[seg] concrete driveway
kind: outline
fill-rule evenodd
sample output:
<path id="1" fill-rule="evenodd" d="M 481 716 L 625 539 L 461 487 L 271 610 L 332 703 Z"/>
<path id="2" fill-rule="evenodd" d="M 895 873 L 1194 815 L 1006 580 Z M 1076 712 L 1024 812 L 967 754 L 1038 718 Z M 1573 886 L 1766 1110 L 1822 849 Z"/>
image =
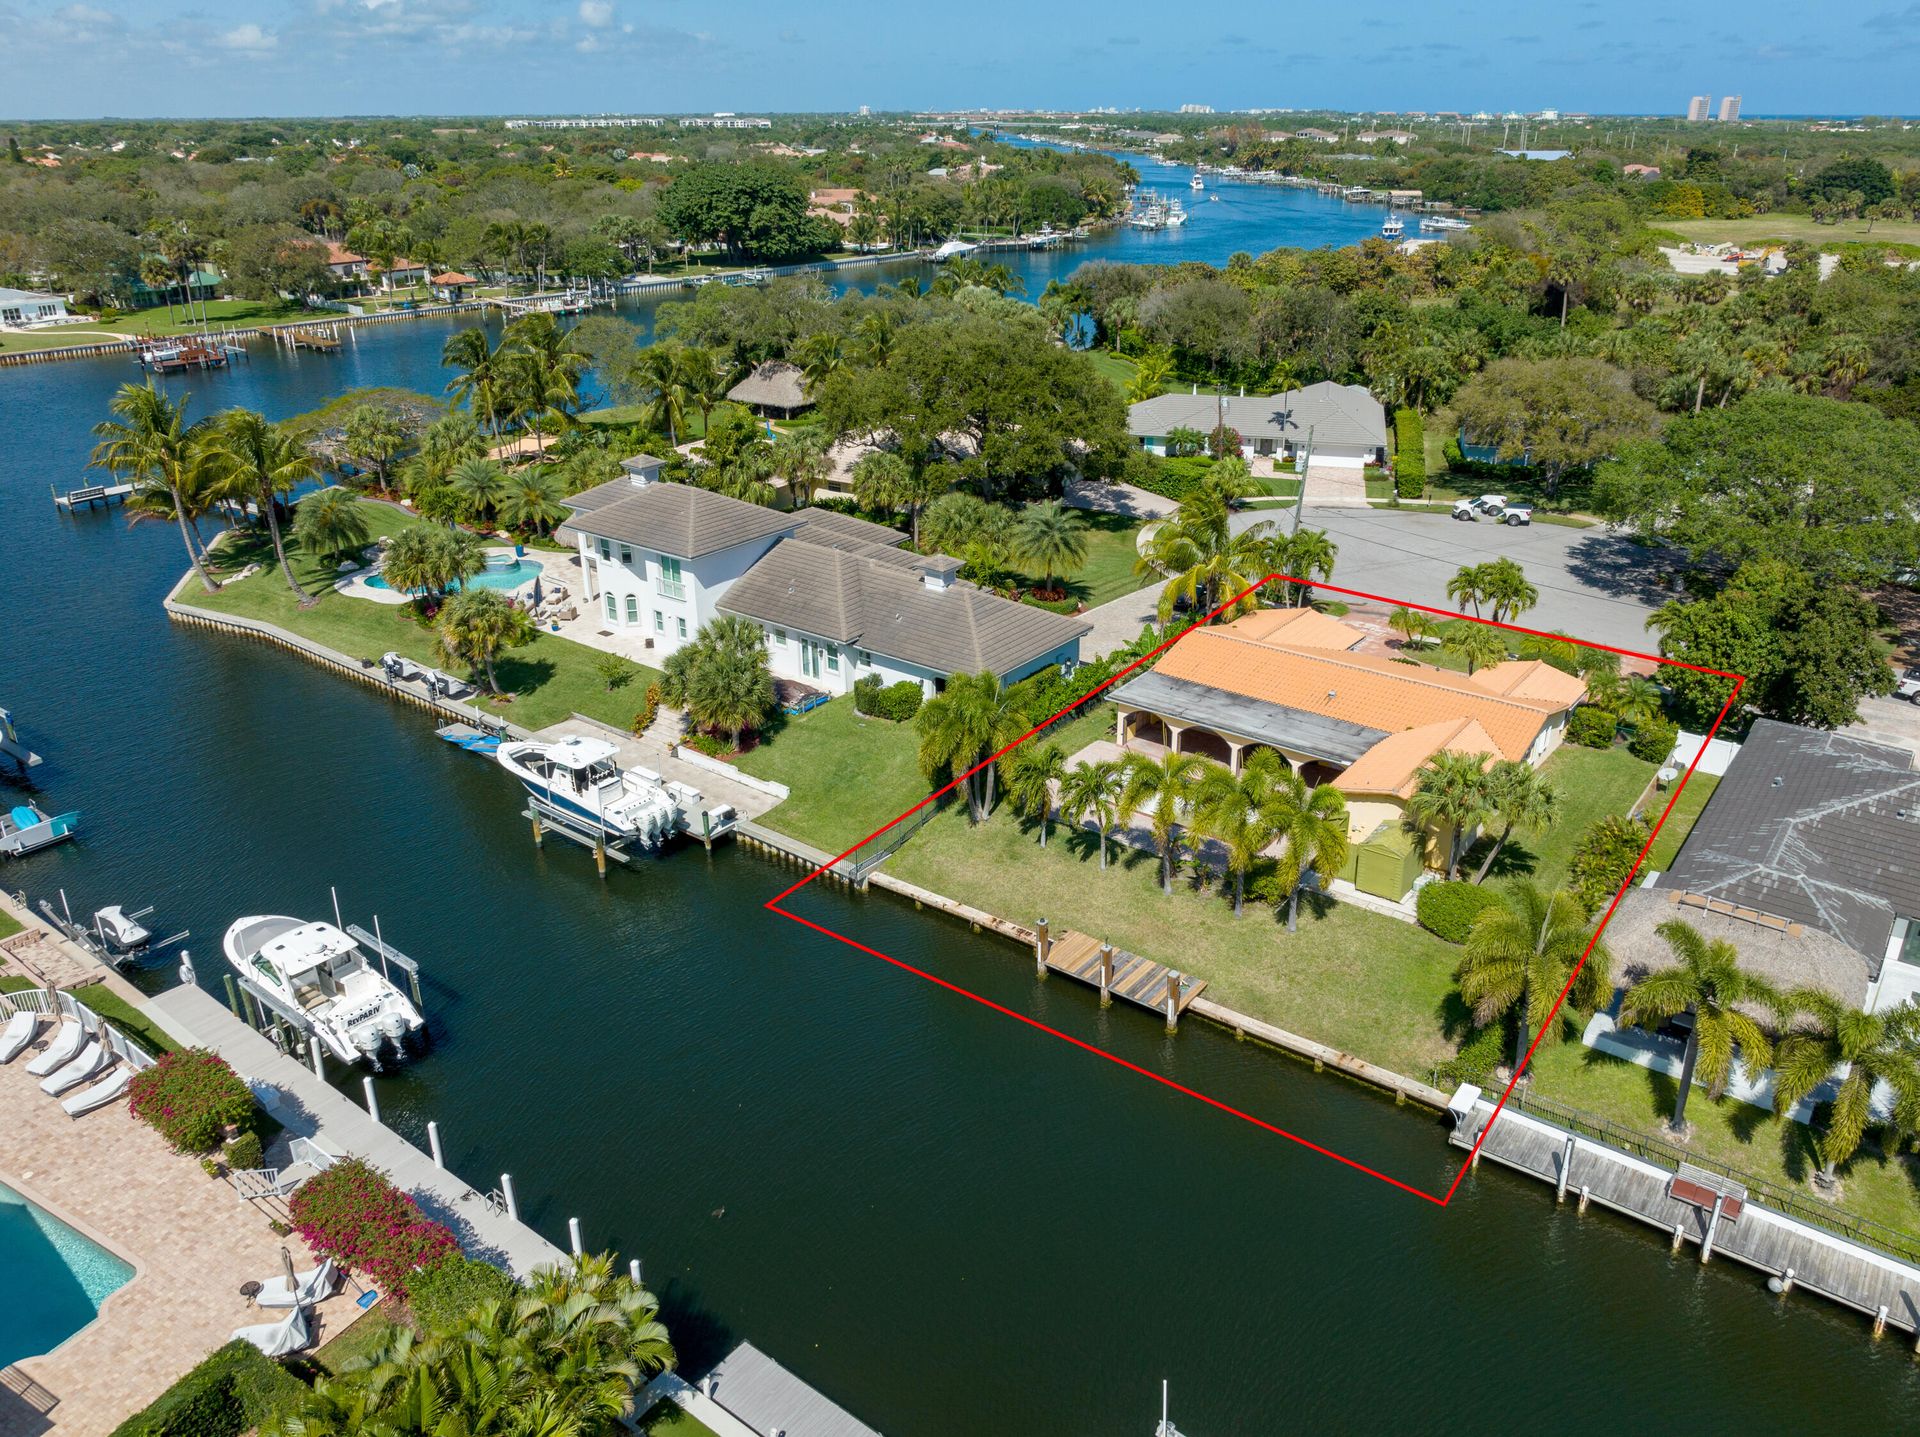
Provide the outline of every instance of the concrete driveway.
<path id="1" fill-rule="evenodd" d="M 1332 582 L 1349 589 L 1451 609 L 1445 586 L 1462 566 L 1504 556 L 1517 560 L 1540 593 L 1540 603 L 1519 621 L 1531 628 L 1564 630 L 1573 636 L 1649 653 L 1658 641 L 1645 628 L 1646 617 L 1672 594 L 1663 588 L 1666 568 L 1657 551 L 1648 550 L 1605 528 L 1580 529 L 1548 524 L 1514 527 L 1459 522 L 1441 513 L 1307 506 L 1302 526 L 1324 530 L 1339 549 Z M 1236 530 L 1264 521 L 1289 525 L 1290 510 L 1236 514 Z"/>

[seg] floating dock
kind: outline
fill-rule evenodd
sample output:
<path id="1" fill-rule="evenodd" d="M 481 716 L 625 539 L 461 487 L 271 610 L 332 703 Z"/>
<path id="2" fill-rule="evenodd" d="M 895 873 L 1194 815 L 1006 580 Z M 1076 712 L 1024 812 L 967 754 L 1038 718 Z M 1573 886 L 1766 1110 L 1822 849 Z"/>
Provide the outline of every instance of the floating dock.
<path id="1" fill-rule="evenodd" d="M 1178 1019 L 1207 986 L 1206 982 L 1071 929 L 1054 937 L 1044 919 L 1037 927 L 1036 956 L 1041 973 L 1059 972 L 1099 989 L 1103 1005 L 1116 997 L 1164 1015 L 1169 1031 L 1177 1027 Z"/>
<path id="2" fill-rule="evenodd" d="M 1579 1115 L 1551 1105 L 1517 1090 L 1493 1123 L 1495 1099 L 1474 1085 L 1462 1085 L 1449 1102 L 1450 1143 L 1484 1158 L 1554 1185 L 1558 1202 L 1572 1194 L 1583 1211 L 1592 1202 L 1668 1233 L 1674 1250 L 1693 1242 L 1703 1264 L 1721 1255 L 1769 1275 L 1769 1288 L 1782 1295 L 1800 1286 L 1869 1316 L 1876 1337 L 1891 1326 L 1920 1334 L 1920 1253 L 1891 1254 L 1882 1248 L 1904 1249 L 1913 1241 L 1802 1197 L 1770 1190 L 1757 1197 L 1737 1175 L 1679 1159 L 1671 1167 L 1578 1134 Z"/>

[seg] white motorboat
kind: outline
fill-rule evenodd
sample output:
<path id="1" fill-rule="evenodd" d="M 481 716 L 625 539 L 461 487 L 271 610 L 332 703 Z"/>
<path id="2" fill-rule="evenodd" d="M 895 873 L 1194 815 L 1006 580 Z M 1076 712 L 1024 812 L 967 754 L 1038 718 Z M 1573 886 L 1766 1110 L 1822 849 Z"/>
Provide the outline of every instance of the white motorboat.
<path id="1" fill-rule="evenodd" d="M 80 817 L 78 811 L 50 816 L 31 802 L 25 802 L 0 810 L 0 856 L 18 857 L 72 837 L 76 830 Z"/>
<path id="2" fill-rule="evenodd" d="M 976 244 L 956 239 L 950 239 L 934 250 L 930 257 L 934 262 L 939 263 L 970 254 L 980 247 Z"/>
<path id="3" fill-rule="evenodd" d="M 1200 174 L 1196 173 L 1190 179 L 1189 186 L 1191 190 L 1197 192 L 1204 191 L 1206 187 L 1204 180 Z"/>
<path id="4" fill-rule="evenodd" d="M 143 952 L 150 946 L 153 936 L 150 930 L 137 920 L 153 913 L 151 907 L 129 914 L 118 904 L 101 908 L 95 912 L 93 919 L 94 932 L 102 947 L 117 961 Z"/>
<path id="5" fill-rule="evenodd" d="M 224 954 L 234 969 L 277 1004 L 300 1014 L 326 1049 L 343 1062 L 367 1061 L 377 1069 L 410 1058 L 425 1042 L 425 1025 L 418 1011 L 401 991 L 373 966 L 353 938 L 333 924 L 280 915 L 242 917 L 230 926 L 223 939 Z"/>
<path id="6" fill-rule="evenodd" d="M 1175 198 L 1168 203 L 1165 219 L 1165 226 L 1169 228 L 1177 228 L 1188 223 L 1189 215 L 1184 206 Z"/>
<path id="7" fill-rule="evenodd" d="M 1381 231 L 1382 236 L 1389 239 L 1398 239 L 1405 233 L 1405 225 L 1403 220 L 1395 213 L 1391 211 L 1383 224 Z"/>
<path id="8" fill-rule="evenodd" d="M 680 805 L 659 776 L 640 769 L 621 769 L 613 743 L 583 735 L 571 735 L 557 742 L 524 741 L 500 744 L 495 755 L 499 763 L 521 781 L 531 795 L 585 828 L 615 839 L 652 848 L 666 841 L 681 825 Z"/>

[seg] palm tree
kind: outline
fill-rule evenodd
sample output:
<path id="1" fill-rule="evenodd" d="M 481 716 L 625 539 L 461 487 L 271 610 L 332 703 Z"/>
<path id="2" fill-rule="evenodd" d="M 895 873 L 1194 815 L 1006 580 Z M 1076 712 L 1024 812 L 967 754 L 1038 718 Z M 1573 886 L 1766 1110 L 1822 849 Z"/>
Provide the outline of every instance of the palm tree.
<path id="1" fill-rule="evenodd" d="M 1087 554 L 1085 524 L 1079 515 L 1056 500 L 1027 504 L 1013 527 L 1013 541 L 1016 555 L 1041 581 L 1038 587 L 1047 597 L 1059 597 L 1064 591 L 1057 582 L 1060 576 L 1075 571 L 1084 566 Z"/>
<path id="2" fill-rule="evenodd" d="M 442 350 L 442 366 L 459 369 L 459 373 L 446 387 L 447 393 L 458 403 L 467 403 L 475 418 L 498 440 L 505 393 L 510 383 L 508 345 L 505 337 L 497 347 L 491 343 L 484 328 L 476 326 L 456 333 L 447 340 Z"/>
<path id="3" fill-rule="evenodd" d="M 1155 848 L 1159 855 L 1163 893 L 1170 896 L 1178 842 L 1174 829 L 1185 819 L 1208 764 L 1197 755 L 1169 752 L 1157 760 L 1143 753 L 1129 753 L 1124 760 L 1125 782 L 1119 802 L 1122 824 L 1151 804 L 1149 823 Z"/>
<path id="4" fill-rule="evenodd" d="M 1626 679 L 1614 696 L 1610 705 L 1611 711 L 1623 722 L 1639 727 L 1659 719 L 1663 713 L 1664 697 L 1660 688 L 1651 679 L 1636 675 Z"/>
<path id="5" fill-rule="evenodd" d="M 1488 816 L 1488 799 L 1485 766 L 1489 755 L 1444 751 L 1434 754 L 1416 774 L 1415 787 L 1405 806 L 1406 823 L 1418 834 L 1430 830 L 1446 832 L 1448 842 L 1446 878 L 1457 879 L 1466 834 Z"/>
<path id="6" fill-rule="evenodd" d="M 452 659 L 466 663 L 471 670 L 484 671 L 489 691 L 496 696 L 501 693 L 495 670 L 496 660 L 509 650 L 531 643 L 537 634 L 530 613 L 492 589 L 464 588 L 441 609 L 438 631 L 441 648 Z"/>
<path id="7" fill-rule="evenodd" d="M 314 477 L 318 467 L 306 446 L 256 412 L 238 407 L 221 416 L 211 437 L 214 459 L 223 472 L 223 487 L 231 497 L 254 500 L 266 520 L 276 559 L 290 588 L 303 602 L 307 597 L 290 566 L 279 523 L 279 499 Z"/>
<path id="8" fill-rule="evenodd" d="M 1432 617 L 1423 611 L 1401 606 L 1394 608 L 1388 619 L 1389 627 L 1401 636 L 1403 648 L 1410 649 L 1424 646 L 1434 636 L 1437 626 Z"/>
<path id="9" fill-rule="evenodd" d="M 778 707 L 763 630 L 752 620 L 736 616 L 719 616 L 702 627 L 692 642 L 681 646 L 666 660 L 661 687 L 665 702 L 684 709 L 695 724 L 710 731 L 726 731 L 737 751 L 745 731 L 762 726 Z"/>
<path id="10" fill-rule="evenodd" d="M 1249 756 L 1240 775 L 1218 765 L 1207 765 L 1192 800 L 1196 831 L 1224 848 L 1226 869 L 1233 881 L 1233 916 L 1243 915 L 1245 875 L 1276 836 L 1281 785 L 1294 775 L 1275 751 L 1260 747 Z"/>
<path id="11" fill-rule="evenodd" d="M 506 480 L 500 465 L 492 459 L 475 458 L 465 460 L 456 465 L 448 476 L 449 487 L 459 496 L 469 516 L 476 520 L 485 518 L 492 513 L 506 490 Z"/>
<path id="12" fill-rule="evenodd" d="M 1280 782 L 1272 812 L 1276 834 L 1283 847 L 1278 859 L 1280 883 L 1288 892 L 1287 930 L 1296 933 L 1299 897 L 1305 876 L 1311 871 L 1323 886 L 1344 866 L 1350 848 L 1348 816 L 1344 794 L 1331 785 L 1309 787 L 1298 773 L 1287 773 Z"/>
<path id="13" fill-rule="evenodd" d="M 1171 355 L 1163 350 L 1153 350 L 1144 355 L 1137 361 L 1134 373 L 1129 381 L 1125 397 L 1129 404 L 1142 402 L 1160 395 L 1173 378 L 1173 364 Z"/>
<path id="14" fill-rule="evenodd" d="M 1655 930 L 1679 962 L 1644 976 L 1628 988 L 1621 1005 L 1621 1021 L 1651 1027 L 1684 1012 L 1691 1019 L 1670 1129 L 1684 1134 L 1686 1108 L 1697 1064 L 1708 1080 L 1710 1097 L 1717 1100 L 1726 1089 L 1737 1047 L 1749 1074 L 1758 1075 L 1773 1063 L 1773 1049 L 1765 1028 L 1745 1009 L 1755 1007 L 1780 1012 L 1783 998 L 1769 983 L 1739 967 L 1736 947 L 1726 939 L 1707 939 L 1686 921 L 1675 919 L 1661 923 Z"/>
<path id="15" fill-rule="evenodd" d="M 1057 743 L 1019 745 L 1003 761 L 1008 797 L 1016 812 L 1026 817 L 1039 817 L 1040 847 L 1046 847 L 1053 810 L 1053 785 L 1064 777 L 1066 770 L 1066 755 Z"/>
<path id="16" fill-rule="evenodd" d="M 1067 771 L 1061 779 L 1059 803 L 1061 816 L 1074 824 L 1083 823 L 1090 818 L 1095 822 L 1098 839 L 1100 869 L 1106 870 L 1109 833 L 1119 817 L 1118 803 L 1125 786 L 1123 766 L 1118 760 L 1100 760 L 1081 764 Z"/>
<path id="17" fill-rule="evenodd" d="M 649 425 L 666 430 L 671 445 L 678 447 L 678 434 L 685 426 L 686 407 L 692 402 L 677 347 L 670 344 L 655 344 L 642 351 L 639 362 L 639 371 L 643 385 L 654 394 L 649 406 Z"/>
<path id="18" fill-rule="evenodd" d="M 206 567 L 189 523 L 188 492 L 194 485 L 205 458 L 198 427 L 186 424 L 186 398 L 176 402 L 160 392 L 150 382 L 122 385 L 108 407 L 115 418 L 95 426 L 93 433 L 98 440 L 89 463 L 143 487 L 157 487 L 168 496 L 193 568 L 209 594 L 220 588 Z"/>
<path id="19" fill-rule="evenodd" d="M 293 528 L 294 539 L 310 554 L 339 561 L 370 543 L 371 533 L 364 507 L 351 491 L 338 486 L 330 486 L 304 498 L 297 506 Z"/>
<path id="20" fill-rule="evenodd" d="M 712 350 L 690 346 L 680 351 L 677 367 L 686 400 L 699 409 L 702 417 L 702 432 L 706 432 L 712 411 L 725 397 L 730 385 L 731 371 Z"/>
<path id="21" fill-rule="evenodd" d="M 896 328 L 890 315 L 883 309 L 865 315 L 857 327 L 856 333 L 859 355 L 863 363 L 873 368 L 884 369 L 891 359 L 896 343 Z"/>
<path id="22" fill-rule="evenodd" d="M 1480 668 L 1505 661 L 1508 656 L 1507 642 L 1498 630 L 1478 622 L 1455 620 L 1443 639 L 1443 648 L 1460 656 L 1466 663 L 1469 677 Z"/>
<path id="23" fill-rule="evenodd" d="M 1547 1020 L 1583 953 L 1588 955 L 1569 994 L 1577 1006 L 1591 1006 L 1610 992 L 1610 956 L 1603 944 L 1595 940 L 1580 899 L 1563 888 L 1549 893 L 1524 879 L 1509 886 L 1503 903 L 1485 910 L 1475 918 L 1459 973 L 1460 992 L 1482 1026 L 1509 1013 L 1519 1018 L 1513 1064 L 1517 1073 L 1525 1059 L 1530 1034 L 1540 1032 L 1540 1042 L 1550 1044 L 1558 1035 L 1547 1029 Z"/>
<path id="24" fill-rule="evenodd" d="M 563 502 L 563 487 L 558 477 L 548 469 L 536 466 L 520 471 L 506 485 L 504 493 L 497 502 L 497 511 L 502 523 L 511 528 L 532 527 L 537 535 L 545 535 L 550 527 L 565 520 L 571 512 Z"/>
<path id="25" fill-rule="evenodd" d="M 1273 572 L 1301 581 L 1331 579 L 1338 548 L 1324 531 L 1304 528 L 1290 535 L 1276 535 L 1269 543 L 1269 563 Z M 1284 585 L 1288 607 L 1303 607 L 1312 596 L 1311 582 L 1289 582 Z"/>
<path id="26" fill-rule="evenodd" d="M 796 344 L 790 355 L 791 361 L 799 367 L 810 389 L 817 392 L 818 386 L 844 366 L 846 356 L 839 334 L 823 330 L 810 335 Z"/>
<path id="27" fill-rule="evenodd" d="M 1509 621 L 1537 604 L 1539 597 L 1538 589 L 1527 581 L 1520 565 L 1512 559 L 1503 557 L 1478 567 L 1479 596 L 1492 605 L 1490 618 L 1496 623 Z"/>
<path id="28" fill-rule="evenodd" d="M 1484 775 L 1486 817 L 1502 822 L 1502 829 L 1475 875 L 1474 883 L 1483 883 L 1502 849 L 1514 832 L 1537 833 L 1546 830 L 1557 817 L 1559 794 L 1531 765 L 1521 760 L 1500 760 Z"/>
<path id="29" fill-rule="evenodd" d="M 1783 1117 L 1843 1066 L 1824 1132 L 1814 1140 L 1823 1168 L 1816 1180 L 1822 1187 L 1833 1187 L 1838 1166 L 1853 1157 L 1873 1120 L 1871 1101 L 1875 1088 L 1884 1085 L 1891 1097 L 1890 1125 L 1896 1140 L 1886 1146 L 1891 1150 L 1920 1126 L 1920 1071 L 1916 1067 L 1916 1052 L 1920 1050 L 1920 1010 L 1910 1001 L 1886 1013 L 1857 1011 L 1820 989 L 1802 988 L 1785 995 L 1785 1008 L 1812 1020 L 1812 1026 L 1797 1022 L 1779 1043 L 1774 1055 L 1776 1117 Z"/>
<path id="30" fill-rule="evenodd" d="M 829 437 L 818 427 L 808 426 L 781 432 L 771 442 L 770 467 L 775 475 L 787 481 L 794 505 L 798 507 L 809 503 L 814 491 L 828 474 L 830 467 L 828 456 L 830 445 Z"/>
<path id="31" fill-rule="evenodd" d="M 450 546 L 444 541 L 448 531 L 427 524 L 416 524 L 400 529 L 389 542 L 382 563 L 382 577 L 395 591 L 438 599 L 455 583 L 450 567 Z"/>
<path id="32" fill-rule="evenodd" d="M 891 515 L 901 504 L 901 492 L 905 486 L 909 471 L 905 461 L 891 451 L 877 450 L 860 456 L 851 467 L 850 475 L 855 499 L 863 508 Z"/>
<path id="33" fill-rule="evenodd" d="M 535 312 L 511 323 L 502 345 L 512 351 L 514 384 L 530 414 L 556 414 L 564 420 L 579 402 L 579 381 L 587 369 L 588 359 L 574 347 L 571 332 L 561 331 L 551 313 Z M 544 454 L 544 437 L 536 428 L 536 448 Z"/>
<path id="34" fill-rule="evenodd" d="M 1201 614 L 1209 614 L 1228 596 L 1243 595 L 1238 601 L 1223 609 L 1218 618 L 1227 619 L 1258 606 L 1252 588 L 1268 572 L 1266 554 L 1268 524 L 1257 524 L 1239 533 L 1232 532 L 1229 502 L 1218 491 L 1203 485 L 1184 501 L 1176 515 L 1152 528 L 1134 572 L 1169 575 L 1158 605 L 1158 618 L 1163 627 L 1168 623 L 1177 603 L 1184 600 Z"/>
<path id="35" fill-rule="evenodd" d="M 983 822 L 990 814 L 993 806 L 995 765 L 987 761 L 997 751 L 1019 740 L 1029 723 L 1017 701 L 990 670 L 975 674 L 956 673 L 949 678 L 945 690 L 924 703 L 916 719 L 921 768 L 931 778 L 943 771 L 962 777 L 972 823 Z"/>
<path id="36" fill-rule="evenodd" d="M 1469 565 L 1461 567 L 1446 585 L 1447 596 L 1458 605 L 1464 606 L 1471 605 L 1474 616 L 1479 617 L 1481 601 L 1486 598 L 1485 585 L 1485 565 Z"/>

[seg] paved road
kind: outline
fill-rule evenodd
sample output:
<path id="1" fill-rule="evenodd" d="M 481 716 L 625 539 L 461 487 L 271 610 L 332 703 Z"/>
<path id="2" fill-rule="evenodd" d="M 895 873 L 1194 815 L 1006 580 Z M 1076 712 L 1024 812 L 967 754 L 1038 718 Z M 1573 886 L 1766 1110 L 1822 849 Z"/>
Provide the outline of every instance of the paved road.
<path id="1" fill-rule="evenodd" d="M 1503 556 L 1515 558 L 1540 592 L 1540 603 L 1520 621 L 1530 627 L 1565 630 L 1574 636 L 1650 653 L 1656 640 L 1644 627 L 1648 614 L 1668 597 L 1660 588 L 1662 566 L 1657 556 L 1604 528 L 1579 529 L 1542 523 L 1520 528 L 1458 522 L 1445 515 L 1402 511 L 1308 506 L 1302 523 L 1325 531 L 1339 548 L 1333 581 L 1344 587 L 1397 600 L 1409 600 L 1451 609 L 1445 586 L 1461 566 Z M 1291 515 L 1244 512 L 1234 519 L 1237 529 L 1270 518 L 1286 525 Z"/>

